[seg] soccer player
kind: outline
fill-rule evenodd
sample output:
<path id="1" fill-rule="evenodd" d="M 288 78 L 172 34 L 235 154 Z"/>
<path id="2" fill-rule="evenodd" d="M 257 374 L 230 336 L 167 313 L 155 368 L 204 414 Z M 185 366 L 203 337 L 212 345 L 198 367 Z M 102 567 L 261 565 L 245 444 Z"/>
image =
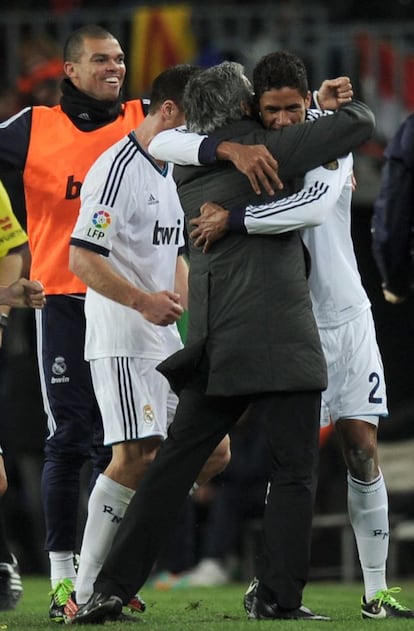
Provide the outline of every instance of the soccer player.
<path id="1" fill-rule="evenodd" d="M 85 324 L 84 309 L 85 285 L 68 268 L 70 236 L 79 212 L 81 187 L 86 173 L 98 156 L 142 122 L 147 110 L 147 103 L 139 99 L 123 102 L 122 89 L 126 73 L 124 52 L 118 40 L 103 27 L 87 24 L 69 35 L 63 50 L 63 67 L 66 77 L 62 83 L 62 96 L 60 104 L 53 107 L 35 106 L 26 108 L 0 125 L 0 167 L 22 171 L 26 198 L 28 234 L 32 258 L 31 275 L 43 284 L 47 298 L 45 308 L 37 316 L 38 357 L 43 400 L 48 419 L 49 434 L 45 446 L 45 459 L 41 483 L 46 529 L 45 548 L 49 554 L 52 592 L 49 612 L 50 620 L 62 622 L 64 605 L 76 580 L 75 557 L 81 468 L 88 459 L 92 463 L 91 489 L 97 476 L 107 465 L 111 456 L 111 449 L 102 445 L 103 435 L 102 422 L 92 385 L 89 365 L 84 359 Z"/>
<path id="2" fill-rule="evenodd" d="M 28 307 L 39 308 L 43 307 L 45 298 L 42 285 L 37 281 L 29 281 L 21 275 L 28 272 L 29 254 L 27 243 L 27 236 L 13 212 L 9 197 L 1 181 L 0 183 L 0 329 L 0 348 L 2 345 L 3 335 L 8 325 L 8 317 L 11 307 Z M 15 557 L 11 552 L 7 541 L 2 502 L 0 498 L 0 611 L 15 609 L 23 591 L 18 563 Z M 1 446 L 0 449 L 0 497 L 6 492 L 8 483 Z"/>
<path id="3" fill-rule="evenodd" d="M 72 33 L 65 44 L 63 68 L 66 76 L 62 83 L 62 96 L 60 104 L 53 107 L 35 106 L 26 108 L 0 125 L 0 164 L 3 168 L 22 170 L 26 201 L 28 234 L 32 258 L 31 275 L 43 284 L 47 298 L 45 308 L 37 313 L 38 356 L 43 400 L 48 419 L 49 434 L 45 446 L 45 458 L 41 484 L 46 528 L 45 549 L 49 552 L 52 591 L 49 615 L 52 621 L 63 621 L 63 602 L 67 598 L 68 586 L 65 579 L 76 580 L 75 559 L 81 467 L 90 458 L 92 465 L 91 485 L 110 459 L 110 449 L 102 445 L 102 422 L 92 387 L 89 365 L 84 361 L 84 305 L 85 285 L 68 269 L 69 239 L 79 211 L 80 190 L 87 170 L 103 151 L 144 120 L 145 104 L 140 99 L 123 103 L 121 93 L 126 71 L 123 51 L 116 38 L 100 26 L 87 25 Z"/>
<path id="4" fill-rule="evenodd" d="M 395 597 L 397 588 L 388 588 L 386 580 L 386 563 L 389 539 L 388 502 L 385 484 L 378 462 L 377 429 L 380 418 L 388 415 L 384 374 L 382 362 L 376 339 L 375 328 L 368 297 L 363 287 L 357 265 L 351 234 L 352 156 L 346 158 L 347 179 L 338 191 L 336 203 L 321 226 L 303 231 L 302 238 L 311 256 L 310 291 L 314 311 L 328 368 L 328 387 L 322 394 L 322 414 L 327 411 L 328 421 L 334 423 L 348 471 L 348 510 L 358 549 L 365 589 L 361 602 L 361 614 L 363 618 L 380 619 L 388 617 L 414 618 L 414 611 L 400 604 Z M 278 129 L 313 119 L 321 113 L 310 110 L 311 96 L 307 84 L 306 70 L 302 61 L 294 55 L 286 52 L 276 52 L 263 57 L 256 66 L 253 77 L 255 91 L 262 124 L 269 129 Z M 254 234 L 274 234 L 284 229 L 279 206 L 270 204 L 222 214 L 214 219 L 215 206 L 204 206 L 205 222 L 202 216 L 193 235 L 201 246 L 208 237 L 210 247 L 218 233 L 220 225 Z M 250 587 L 246 600 L 248 611 L 254 609 L 254 594 L 257 584 Z M 338 169 L 337 161 L 326 165 L 327 169 Z"/>
<path id="5" fill-rule="evenodd" d="M 187 306 L 187 264 L 184 258 L 184 218 L 172 174 L 173 165 L 153 160 L 147 152 L 148 143 L 158 131 L 177 127 L 183 123 L 182 95 L 187 81 L 199 69 L 190 65 L 180 65 L 164 71 L 153 81 L 148 114 L 144 122 L 126 137 L 102 154 L 89 171 L 82 190 L 80 214 L 71 238 L 70 267 L 88 286 L 85 305 L 86 317 L 86 358 L 90 363 L 94 388 L 103 418 L 105 444 L 112 446 L 112 459 L 105 471 L 98 478 L 89 500 L 87 521 L 82 545 L 76 589 L 77 605 L 85 604 L 93 592 L 93 584 L 131 499 L 143 475 L 152 462 L 175 412 L 177 397 L 171 392 L 168 382 L 155 368 L 164 359 L 182 347 L 176 323 Z M 216 454 L 197 479 L 200 484 L 227 466 L 229 454 L 225 441 L 222 460 Z M 73 601 L 65 608 L 68 614 L 73 613 Z"/>
<path id="6" fill-rule="evenodd" d="M 73 619 L 73 623 L 100 622 L 117 614 L 135 587 L 144 583 L 152 567 L 167 530 L 175 518 L 203 462 L 250 404 L 263 420 L 272 458 L 272 486 L 266 506 L 265 535 L 262 558 L 262 573 L 267 579 L 267 597 L 273 599 L 270 618 L 326 620 L 302 605 L 302 594 L 307 575 L 313 499 L 318 451 L 320 392 L 326 385 L 325 364 L 308 293 L 304 252 L 298 232 L 293 230 L 279 237 L 232 235 L 218 242 L 215 251 L 205 255 L 192 246 L 190 251 L 189 304 L 190 321 L 186 346 L 160 365 L 159 369 L 180 393 L 177 411 L 166 440 L 141 482 L 120 525 L 110 551 L 94 585 L 94 594 Z M 366 106 L 354 103 L 339 113 L 308 124 L 294 127 L 287 133 L 267 132 L 258 124 L 242 115 L 250 110 L 251 91 L 239 65 L 228 63 L 193 76 L 186 88 L 194 116 L 190 119 L 186 102 L 186 122 L 200 126 L 211 125 L 231 139 L 243 139 L 246 143 L 263 142 L 274 152 L 278 146 L 283 158 L 280 164 L 285 170 L 281 178 L 287 188 L 294 187 L 294 173 L 301 173 L 347 150 L 371 135 L 374 119 Z M 228 165 L 222 168 L 216 164 L 205 169 L 194 167 L 179 170 L 176 177 L 178 191 L 187 220 L 198 214 L 202 199 L 211 199 L 243 201 L 254 197 L 246 178 Z M 330 186 L 319 189 L 317 182 L 312 194 L 322 204 Z M 221 129 L 227 122 L 232 124 L 228 130 Z"/>

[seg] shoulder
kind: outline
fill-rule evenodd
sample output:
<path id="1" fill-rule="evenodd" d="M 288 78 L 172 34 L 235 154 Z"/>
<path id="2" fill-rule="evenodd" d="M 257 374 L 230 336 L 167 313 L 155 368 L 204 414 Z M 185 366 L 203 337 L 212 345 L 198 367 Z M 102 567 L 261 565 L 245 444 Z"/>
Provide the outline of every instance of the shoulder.
<path id="1" fill-rule="evenodd" d="M 124 110 L 127 112 L 132 111 L 137 112 L 145 116 L 148 114 L 149 105 L 150 103 L 149 99 L 131 99 L 123 103 Z"/>
<path id="2" fill-rule="evenodd" d="M 66 114 L 62 110 L 60 105 L 56 105 L 52 107 L 40 105 L 36 105 L 31 108 L 33 118 L 45 118 L 51 119 L 55 118 L 60 117 L 68 118 Z"/>
<path id="3" fill-rule="evenodd" d="M 210 136 L 220 140 L 242 141 L 241 139 L 247 137 L 245 136 L 253 135 L 257 132 L 264 132 L 262 125 L 256 120 L 247 117 L 243 119 L 235 122 L 223 128 L 215 130 Z M 247 139 L 245 143 L 249 143 Z"/>
<path id="4" fill-rule="evenodd" d="M 127 135 L 104 151 L 96 160 L 86 175 L 85 180 L 82 186 L 82 192 L 84 196 L 91 193 L 95 195 L 99 190 L 102 194 L 102 200 L 109 205 L 115 201 L 120 195 L 124 198 L 129 194 L 126 189 L 130 190 L 129 181 L 133 180 L 132 184 L 136 185 L 138 177 L 136 159 L 139 158 L 139 151 L 137 146 L 129 135 Z"/>

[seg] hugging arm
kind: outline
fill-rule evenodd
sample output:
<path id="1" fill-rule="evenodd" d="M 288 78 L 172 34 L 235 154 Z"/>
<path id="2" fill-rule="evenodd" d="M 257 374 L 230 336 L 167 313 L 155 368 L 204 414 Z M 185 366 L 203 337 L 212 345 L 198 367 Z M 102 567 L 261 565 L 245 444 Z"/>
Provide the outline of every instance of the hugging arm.
<path id="1" fill-rule="evenodd" d="M 341 159 L 330 165 L 331 169 L 324 167 L 319 167 L 307 173 L 305 177 L 304 186 L 300 191 L 287 197 L 258 205 L 249 205 L 243 208 L 234 208 L 227 210 L 216 204 L 209 202 L 201 206 L 201 215 L 189 221 L 194 228 L 190 234 L 196 247 L 202 247 L 204 253 L 208 252 L 213 243 L 225 235 L 228 231 L 252 234 L 277 234 L 321 224 L 335 204 L 346 181 L 352 171 L 352 158 L 349 154 L 346 158 Z"/>
<path id="2" fill-rule="evenodd" d="M 231 161 L 237 169 L 247 177 L 255 193 L 260 195 L 262 187 L 269 195 L 274 195 L 275 189 L 282 189 L 283 185 L 278 175 L 278 166 L 277 161 L 263 144 L 254 146 L 243 145 L 228 141 L 221 141 L 213 137 L 203 136 L 195 133 L 189 132 L 182 128 L 164 131 L 156 135 L 149 145 L 149 152 L 153 157 L 174 163 L 182 166 L 189 165 L 199 166 L 221 160 Z"/>

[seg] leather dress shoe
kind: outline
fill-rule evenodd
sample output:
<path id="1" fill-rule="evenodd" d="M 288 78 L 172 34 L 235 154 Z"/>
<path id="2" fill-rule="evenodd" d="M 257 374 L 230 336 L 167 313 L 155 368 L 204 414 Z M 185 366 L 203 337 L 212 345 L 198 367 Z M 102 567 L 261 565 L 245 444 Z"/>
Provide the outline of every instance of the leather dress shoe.
<path id="1" fill-rule="evenodd" d="M 266 603 L 260 599 L 255 595 L 252 600 L 251 607 L 248 617 L 249 620 L 282 619 L 308 620 L 331 621 L 329 617 L 317 614 L 316 614 L 306 607 L 302 605 L 298 608 L 290 609 L 281 608 L 277 603 Z"/>
<path id="2" fill-rule="evenodd" d="M 85 604 L 81 606 L 73 617 L 70 622 L 72 624 L 102 624 L 108 621 L 118 620 L 122 614 L 123 602 L 118 596 L 109 596 L 95 592 Z"/>

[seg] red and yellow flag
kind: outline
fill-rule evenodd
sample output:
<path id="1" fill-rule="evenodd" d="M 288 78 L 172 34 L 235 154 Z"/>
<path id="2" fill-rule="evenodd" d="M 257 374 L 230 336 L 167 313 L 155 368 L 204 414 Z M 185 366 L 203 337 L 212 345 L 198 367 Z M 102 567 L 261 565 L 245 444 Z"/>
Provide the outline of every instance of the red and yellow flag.
<path id="1" fill-rule="evenodd" d="M 191 9 L 185 5 L 158 7 L 159 8 L 142 7 L 136 10 L 132 22 L 131 55 L 129 63 L 129 84 L 130 96 L 134 98 L 148 96 L 153 79 L 162 71 L 174 65 L 184 63 L 192 63 L 196 54 L 196 45 L 191 26 Z"/>

